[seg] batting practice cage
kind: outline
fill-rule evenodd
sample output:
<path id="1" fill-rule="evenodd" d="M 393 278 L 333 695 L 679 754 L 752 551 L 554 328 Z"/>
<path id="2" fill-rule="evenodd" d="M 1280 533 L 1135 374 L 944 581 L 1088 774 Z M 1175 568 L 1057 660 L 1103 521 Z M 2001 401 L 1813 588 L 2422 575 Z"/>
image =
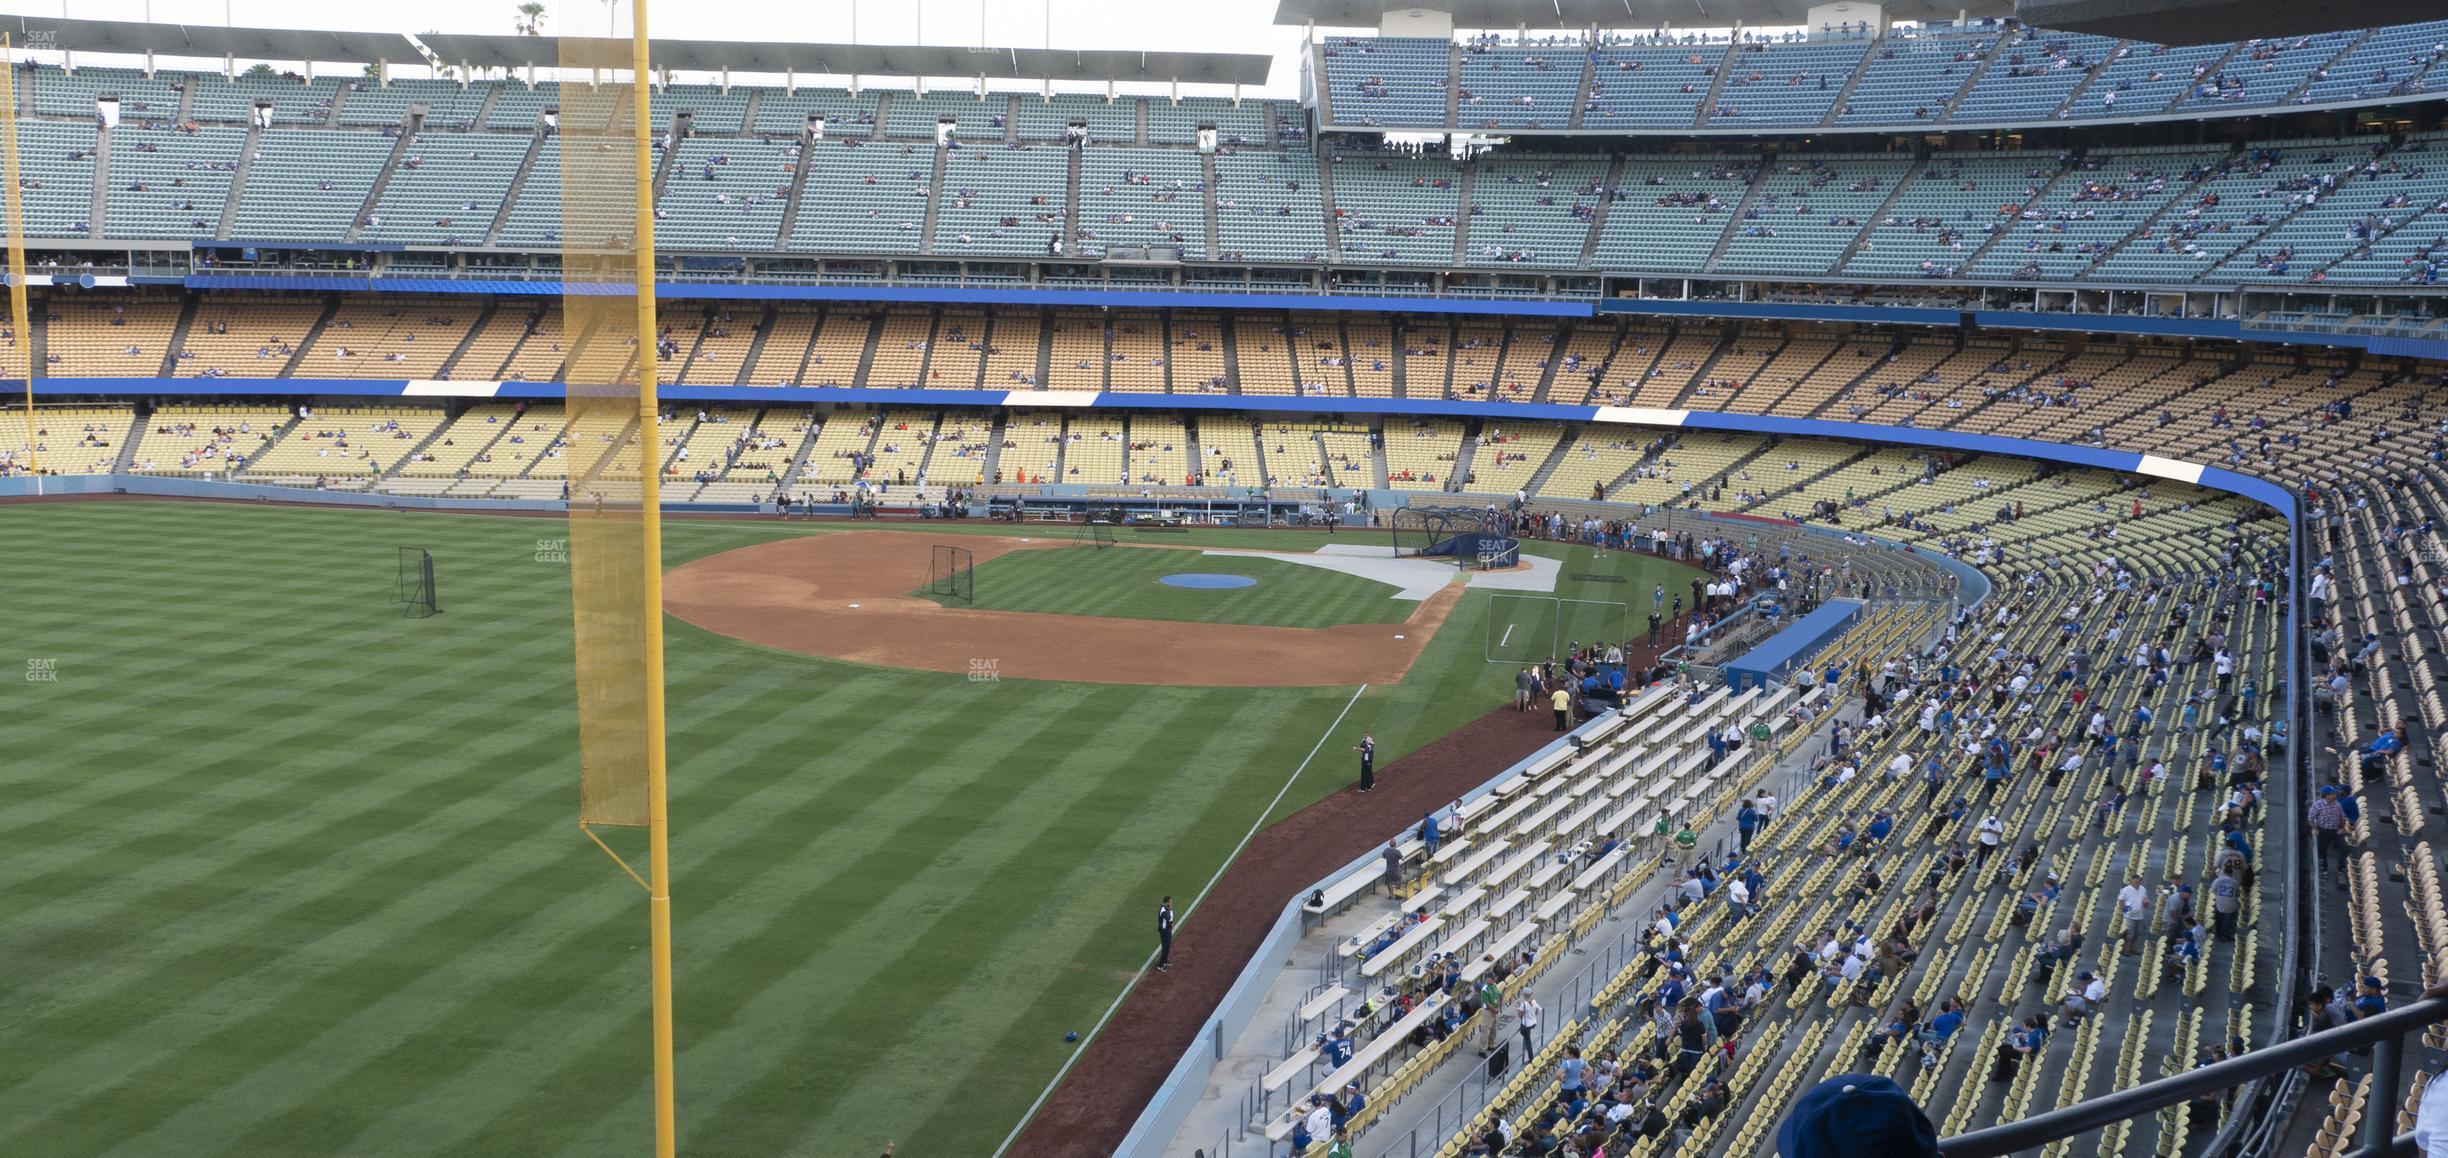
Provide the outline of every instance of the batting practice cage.
<path id="1" fill-rule="evenodd" d="M 1115 545 L 1114 525 L 1110 522 L 1098 521 L 1093 515 L 1090 520 L 1081 524 L 1078 533 L 1078 540 L 1100 550 Z"/>
<path id="2" fill-rule="evenodd" d="M 1496 531 L 1487 511 L 1469 508 L 1405 507 L 1392 509 L 1389 522 L 1396 557 L 1449 558 L 1463 568 L 1508 568 L 1519 564 L 1519 540 Z"/>
<path id="3" fill-rule="evenodd" d="M 944 545 L 935 545 L 932 549 L 930 568 L 930 591 L 932 595 L 958 600 L 965 603 L 974 603 L 973 553 L 968 549 Z"/>
<path id="4" fill-rule="evenodd" d="M 403 605 L 403 617 L 423 618 L 440 612 L 433 558 L 430 551 L 421 548 L 402 546 L 397 549 L 397 575 L 395 583 L 395 602 Z"/>

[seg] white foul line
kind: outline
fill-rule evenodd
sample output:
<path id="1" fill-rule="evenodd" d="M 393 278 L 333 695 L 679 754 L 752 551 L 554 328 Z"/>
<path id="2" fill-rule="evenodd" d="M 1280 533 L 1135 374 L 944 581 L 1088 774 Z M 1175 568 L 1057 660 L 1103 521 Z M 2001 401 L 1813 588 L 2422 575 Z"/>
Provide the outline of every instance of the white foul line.
<path id="1" fill-rule="evenodd" d="M 1181 914 L 1179 920 L 1187 920 L 1246 846 L 1343 721 L 1369 685 L 1363 684 L 1278 791 L 1239 842 Z M 1000 1158 L 1006 1152 L 1123 1002 L 1136 987 L 1156 958 L 1156 951 L 1151 951 L 1131 981 L 1106 1009 L 1012 1130 L 996 1149 L 992 1158 Z"/>

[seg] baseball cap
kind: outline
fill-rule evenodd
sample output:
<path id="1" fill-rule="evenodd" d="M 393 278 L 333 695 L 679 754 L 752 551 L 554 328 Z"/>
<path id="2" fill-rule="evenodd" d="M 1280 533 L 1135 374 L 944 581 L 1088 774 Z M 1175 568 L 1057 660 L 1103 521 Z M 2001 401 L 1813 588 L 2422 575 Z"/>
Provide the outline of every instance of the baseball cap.
<path id="1" fill-rule="evenodd" d="M 1880 1075 L 1855 1073 L 1836 1076 L 1820 1083 L 1797 1100 L 1777 1134 L 1777 1149 L 1782 1158 L 1937 1158 L 1937 1133 L 1928 1119 L 1897 1083 Z"/>

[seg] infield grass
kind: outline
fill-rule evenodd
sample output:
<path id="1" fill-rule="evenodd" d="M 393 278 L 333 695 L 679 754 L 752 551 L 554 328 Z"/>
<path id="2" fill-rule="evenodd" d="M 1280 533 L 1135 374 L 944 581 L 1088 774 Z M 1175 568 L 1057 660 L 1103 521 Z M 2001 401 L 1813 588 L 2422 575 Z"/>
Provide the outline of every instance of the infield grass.
<path id="1" fill-rule="evenodd" d="M 1303 628 L 1402 621 L 1418 608 L 1418 602 L 1395 599 L 1398 587 L 1352 575 L 1256 556 L 1203 554 L 1197 551 L 1118 546 L 1101 550 L 1082 546 L 1053 551 L 1015 551 L 974 566 L 974 603 L 918 591 L 938 604 L 976 609 Z M 1256 586 L 1216 589 L 1181 588 L 1159 582 L 1164 576 L 1189 572 L 1248 576 L 1257 580 Z"/>
<path id="2" fill-rule="evenodd" d="M 640 892 L 575 831 L 577 777 L 567 570 L 538 548 L 565 533 L 557 520 L 127 502 L 0 506 L 0 592 L 10 610 L 0 653 L 0 1094 L 0 1153 L 55 1156 L 471 1155 L 574 1158 L 645 1151 L 648 1134 L 644 908 Z M 684 1153 L 763 1156 L 869 1154 L 893 1137 L 909 1155 L 989 1155 L 1070 1052 L 1062 1033 L 1088 1029 L 1147 956 L 1157 894 L 1194 895 L 1315 744 L 1323 751 L 1285 795 L 1278 816 L 1348 783 L 1348 746 L 1373 726 L 1386 764 L 1509 697 L 1508 669 L 1485 662 L 1479 630 L 1441 632 L 1403 683 L 1368 690 L 1329 736 L 1353 689 L 1205 689 L 999 681 L 875 668 L 747 646 L 667 618 L 681 1124 Z M 828 526 L 669 522 L 666 563 Z M 434 551 L 445 614 L 409 621 L 390 601 L 397 545 Z M 1265 532 L 1219 532 L 1186 542 L 1284 547 Z M 637 833 L 612 833 L 622 853 L 643 858 Z M 1474 594 L 1449 628 L 1481 622 Z M 918 527 L 938 537 L 1003 529 Z M 1660 565 L 1619 557 L 1628 575 Z"/>

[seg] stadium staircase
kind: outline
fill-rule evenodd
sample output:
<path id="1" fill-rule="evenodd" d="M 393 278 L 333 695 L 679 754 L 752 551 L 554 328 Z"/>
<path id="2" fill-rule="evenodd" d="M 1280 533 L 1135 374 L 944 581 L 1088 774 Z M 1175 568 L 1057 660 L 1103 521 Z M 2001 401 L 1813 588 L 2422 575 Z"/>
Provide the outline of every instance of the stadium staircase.
<path id="1" fill-rule="evenodd" d="M 177 115 L 177 123 L 186 123 L 194 119 L 195 100 L 198 86 L 193 84 L 187 84 L 180 87 L 180 104 Z M 31 86 L 27 86 L 26 90 L 31 100 Z"/>
<path id="2" fill-rule="evenodd" d="M 1772 149 L 1762 153 L 1754 167 L 1753 175 L 1741 198 L 1701 267 L 1702 271 L 1714 271 L 1745 220 L 1745 215 L 1753 204 L 1767 179 L 1769 170 L 1776 160 L 1776 153 Z M 1584 252 L 1594 257 L 1596 230 L 1593 228 L 1591 244 Z M 1620 160 L 1616 171 L 1620 172 Z"/>
<path id="3" fill-rule="evenodd" d="M 2103 54 L 2084 76 L 2049 114 L 2049 121 L 2062 121 L 2087 90 L 2102 77 L 2111 64 L 2117 60 L 2123 52 L 2135 46 L 2135 41 L 2120 41 Z M 2192 86 L 2189 82 L 2183 88 L 2188 92 Z"/>
<path id="4" fill-rule="evenodd" d="M 931 172 L 922 224 L 919 252 L 929 254 L 934 253 L 941 204 L 944 198 L 944 179 L 948 158 L 948 150 L 939 144 L 932 151 Z"/>
<path id="5" fill-rule="evenodd" d="M 676 433 L 670 428 L 681 423 L 666 424 L 659 427 L 658 434 L 665 445 L 664 455 L 655 468 L 668 479 L 669 473 L 677 461 L 680 450 L 689 442 L 701 424 L 692 412 L 683 407 L 682 413 L 692 415 L 685 420 L 686 429 Z"/>
<path id="6" fill-rule="evenodd" d="M 1880 42 L 1875 42 L 1864 53 L 1833 98 L 1827 112 L 1819 123 L 1821 127 L 1834 127 L 1844 111 L 1848 102 L 1874 61 L 1878 59 Z"/>
<path id="7" fill-rule="evenodd" d="M 1273 473 L 1266 460 L 1266 439 L 1264 430 L 1252 420 L 1245 417 L 1240 420 L 1248 424 L 1251 432 L 1259 479 L 1272 485 Z"/>
<path id="8" fill-rule="evenodd" d="M 500 309 L 500 298 L 485 296 L 479 313 L 450 353 L 436 369 L 435 376 L 436 380 L 448 380 L 452 378 L 459 362 L 489 325 Z"/>
<path id="9" fill-rule="evenodd" d="M 891 90 L 876 90 L 877 103 L 874 114 L 874 124 L 867 139 L 877 141 L 884 140 L 891 110 L 892 94 Z"/>
<path id="10" fill-rule="evenodd" d="M 2235 247 L 2226 256 L 2195 275 L 2191 280 L 2198 281 L 2222 270 L 2234 267 L 2251 267 L 2258 245 L 2286 226 L 2307 209 L 2322 204 L 2318 201 L 2308 204 L 2298 204 L 2272 219 L 2248 239 Z M 2366 176 L 2358 172 L 2343 177 L 2329 196 L 2340 196 L 2357 180 L 2377 180 L 2377 176 Z"/>
<path id="11" fill-rule="evenodd" d="M 990 485 L 999 478 L 1000 468 L 998 460 L 1009 430 L 1007 412 L 998 410 L 992 413 L 989 424 L 988 450 L 985 461 L 981 467 L 981 478 L 988 481 Z"/>
<path id="12" fill-rule="evenodd" d="M 386 483 L 395 478 L 403 467 L 415 463 L 420 455 L 443 438 L 446 432 L 455 424 L 451 421 L 446 421 L 438 424 L 404 454 L 395 458 L 369 486 L 368 490 L 379 490 Z"/>
<path id="13" fill-rule="evenodd" d="M 1999 228 L 1985 237 L 1975 249 L 1954 264 L 1953 269 L 1958 276 L 1971 269 L 1994 247 L 2014 233 L 2018 220 L 2008 219 L 2000 223 Z M 2038 192 L 2021 200 L 2021 204 L 2026 207 L 2046 202 L 2051 193 L 2070 177 L 2081 171 L 2079 163 L 2082 158 L 2078 156 L 2075 164 L 2062 167 L 2038 188 Z"/>
<path id="14" fill-rule="evenodd" d="M 1382 426 L 1371 440 L 1370 467 L 1372 474 L 1372 486 L 1390 486 L 1390 471 L 1385 444 L 1386 440 Z"/>
<path id="15" fill-rule="evenodd" d="M 498 104 L 503 91 L 507 88 L 507 84 L 486 85 L 485 95 L 479 108 L 470 120 L 469 128 L 480 128 L 489 124 L 491 116 Z"/>
<path id="16" fill-rule="evenodd" d="M 1395 398 L 1409 398 L 1410 394 L 1407 380 L 1404 350 L 1408 344 L 1409 328 L 1407 321 L 1397 318 L 1389 327 L 1390 332 L 1388 361 L 1390 373 L 1390 389 Z"/>
<path id="17" fill-rule="evenodd" d="M 358 243 L 370 219 L 421 128 L 423 116 L 412 108 L 404 115 L 392 148 L 380 170 L 376 174 L 359 208 L 354 214 L 343 235 L 344 243 Z M 335 108 L 333 116 L 339 115 Z"/>
<path id="18" fill-rule="evenodd" d="M 793 452 L 787 465 L 779 474 L 781 485 L 793 487 L 800 485 L 803 472 L 817 442 L 822 423 L 812 419 L 803 433 L 799 445 Z"/>
<path id="19" fill-rule="evenodd" d="M 1223 360 L 1226 392 L 1233 394 L 1242 393 L 1238 352 L 1234 326 L 1228 321 L 1218 326 L 1218 348 Z M 1040 356 L 1040 382 L 1046 369 L 1046 357 Z"/>
<path id="20" fill-rule="evenodd" d="M 263 444 L 264 450 L 281 445 L 304 423 L 304 419 L 299 416 L 294 407 L 290 407 L 277 429 L 270 432 Z M 251 459 L 244 467 L 230 473 L 232 477 L 242 477 L 251 475 L 256 463 Z"/>
<path id="21" fill-rule="evenodd" d="M 1574 102 L 1567 124 L 1568 129 L 1578 130 L 1583 127 L 1583 117 L 1590 100 L 1595 80 L 1595 51 L 1585 51 L 1581 54 L 1583 64 Z"/>
<path id="22" fill-rule="evenodd" d="M 1546 402 L 1564 353 L 1569 346 L 1575 327 L 1569 320 L 1557 326 L 1553 333 L 1554 341 L 1550 344 L 1547 357 L 1541 359 L 1541 367 L 1538 381 L 1531 395 L 1531 402 Z"/>
<path id="23" fill-rule="evenodd" d="M 1864 224 L 1856 236 L 1842 251 L 1826 272 L 1832 273 L 1840 269 L 1858 253 L 1881 222 L 1885 221 L 1905 190 L 1917 180 L 1929 164 L 1928 156 L 1918 158 L 1894 181 L 1885 197 L 1874 210 L 1863 218 Z M 1728 237 L 1739 227 L 1738 223 L 1728 229 Z"/>
<path id="24" fill-rule="evenodd" d="M 761 87 L 751 87 L 742 111 L 741 128 L 736 132 L 720 134 L 727 137 L 734 137 L 742 139 L 756 139 L 757 135 L 754 131 L 760 109 L 768 90 Z M 729 86 L 725 85 L 723 91 L 728 96 Z"/>
<path id="25" fill-rule="evenodd" d="M 144 416 L 133 416 L 133 421 L 119 444 L 119 449 L 112 468 L 114 473 L 125 474 L 134 472 L 138 446 L 146 432 Z"/>
<path id="26" fill-rule="evenodd" d="M 1443 124 L 1447 126 L 1456 126 L 1459 120 L 1459 100 L 1462 87 L 1462 68 L 1463 54 L 1458 45 L 1448 44 L 1448 70 L 1445 89 L 1447 98 Z M 1327 75 L 1322 72 L 1316 75 L 1322 78 Z"/>
<path id="27" fill-rule="evenodd" d="M 1532 496 L 1539 495 L 1558 466 L 1565 461 L 1580 432 L 1569 431 L 1559 437 L 1522 489 Z"/>
<path id="28" fill-rule="evenodd" d="M 1137 147 L 1147 147 L 1149 143 L 1148 116 L 1148 100 L 1141 100 L 1133 102 L 1133 135 L 1132 144 Z"/>
<path id="29" fill-rule="evenodd" d="M 95 238 L 107 237 L 107 223 L 106 218 L 109 184 L 109 167 L 114 129 L 104 124 L 96 129 L 94 147 L 90 205 L 87 218 L 89 235 Z"/>
<path id="30" fill-rule="evenodd" d="M 1216 202 L 1217 171 L 1213 154 L 1201 154 L 1199 158 L 1202 184 L 1201 198 L 1207 238 L 1205 255 L 1211 259 L 1222 250 L 1220 231 L 1219 213 Z"/>
<path id="31" fill-rule="evenodd" d="M 872 320 L 862 344 L 860 356 L 849 385 L 863 386 L 867 381 L 877 353 L 880 333 L 883 327 Z"/>
<path id="32" fill-rule="evenodd" d="M 225 199 L 225 203 L 214 234 L 216 240 L 228 240 L 234 227 L 251 169 L 260 151 L 264 129 L 250 121 L 240 152 L 238 165 L 233 174 Z M 192 101 L 195 85 L 186 87 L 187 99 Z M 100 165 L 96 174 L 100 177 Z M 99 232 L 99 221 L 95 228 Z"/>
<path id="33" fill-rule="evenodd" d="M 688 139 L 693 121 L 693 114 L 685 109 L 675 113 L 667 128 L 668 146 L 659 147 L 652 184 L 653 203 L 660 204 L 678 162 L 679 143 Z"/>
<path id="34" fill-rule="evenodd" d="M 1473 197 L 1477 168 L 1476 164 L 1464 166 L 1458 178 L 1452 261 L 1457 266 L 1465 265 L 1469 256 L 1469 230 L 1472 217 Z"/>
<path id="35" fill-rule="evenodd" d="M 1341 229 L 1334 197 L 1331 167 L 1325 154 L 1313 154 L 1324 227 L 1325 253 L 1329 261 L 1341 262 L 1340 240 Z"/>
<path id="36" fill-rule="evenodd" d="M 485 244 L 497 245 L 517 200 L 536 169 L 539 156 L 548 134 L 546 129 L 539 123 L 532 131 L 530 142 L 509 183 L 495 215 L 485 234 Z"/>
<path id="37" fill-rule="evenodd" d="M 1457 449 L 1455 459 L 1447 474 L 1449 486 L 1445 489 L 1457 491 L 1473 479 L 1473 465 L 1480 427 L 1474 422 L 1467 429 Z"/>
<path id="38" fill-rule="evenodd" d="M 1961 86 L 1939 104 L 1931 120 L 1931 124 L 1945 124 L 1951 122 L 1954 111 L 2004 53 L 2007 45 L 2013 38 L 2011 33 L 2002 31 L 1993 35 L 1990 50 L 1972 70 Z"/>
<path id="39" fill-rule="evenodd" d="M 351 91 L 350 87 L 345 84 L 332 92 L 328 105 L 325 119 L 318 127 L 325 129 L 339 129 L 341 125 L 341 117 L 348 97 Z"/>
<path id="40" fill-rule="evenodd" d="M 763 310 L 758 319 L 747 350 L 740 364 L 740 369 L 734 384 L 746 383 L 749 369 L 757 364 L 777 319 L 776 310 L 769 304 Z"/>
<path id="41" fill-rule="evenodd" d="M 199 304 L 199 298 L 189 296 L 181 302 L 178 316 L 164 349 L 158 373 L 164 378 L 177 378 L 177 355 L 184 347 Z"/>
<path id="42" fill-rule="evenodd" d="M 2318 67 L 2305 74 L 2301 80 L 2275 104 L 2279 107 L 2290 106 L 2341 61 L 2358 49 L 2375 34 L 2376 29 L 2364 29 Z"/>
<path id="43" fill-rule="evenodd" d="M 788 193 L 777 236 L 780 244 L 787 246 L 795 228 L 795 223 L 803 205 L 808 176 L 814 151 L 803 133 L 795 148 L 796 154 Z"/>
<path id="44" fill-rule="evenodd" d="M 1321 78 L 1329 76 L 1324 38 L 1312 38 L 1307 46 L 1309 57 L 1307 62 L 1310 77 Z M 1334 124 L 1335 120 L 1329 84 L 1320 82 L 1314 85 L 1319 124 Z M 1275 143 L 1271 135 L 1267 145 L 1272 148 Z"/>
<path id="45" fill-rule="evenodd" d="M 307 351 L 313 348 L 339 309 L 340 300 L 336 295 L 326 300 L 322 311 L 301 338 L 295 343 L 290 357 L 280 370 L 278 376 L 283 377 L 295 376 L 304 364 Z"/>
<path id="46" fill-rule="evenodd" d="M 2171 213 L 2180 213 L 2198 200 L 2201 188 L 2217 177 L 2219 169 L 2237 157 L 2240 149 L 2206 171 L 2203 177 L 2191 182 L 2175 197 L 2170 199 L 2155 212 L 2104 250 L 2093 256 L 2093 260 L 2072 276 L 2078 280 L 2086 276 L 2130 245 L 2145 241 L 2156 241 L 2156 226 Z"/>
<path id="47" fill-rule="evenodd" d="M 1613 198 L 1612 192 L 1621 180 L 1624 164 L 1623 156 L 1617 155 L 1611 159 L 1592 208 L 1592 218 L 1576 265 L 1580 268 L 1591 268 L 1594 264 L 1595 255 Z"/>
<path id="48" fill-rule="evenodd" d="M 1084 149 L 1079 147 L 1066 148 L 1066 181 L 1062 233 L 1066 253 L 1077 254 L 1080 248 L 1080 214 Z M 1013 131 L 1017 132 L 1016 117 L 1012 119 Z"/>
<path id="49" fill-rule="evenodd" d="M 2239 41 L 2229 45 L 2226 52 L 2206 66 L 2197 74 L 2198 78 L 2210 78 L 2218 76 L 2227 65 L 2234 61 L 2238 53 L 2244 50 L 2245 42 Z M 2196 79 L 2182 87 L 2165 105 L 2155 111 L 2160 114 L 2175 114 L 2201 80 Z"/>
<path id="50" fill-rule="evenodd" d="M 1700 128 L 1707 127 L 1727 85 L 1728 79 L 1735 67 L 1740 49 L 1739 44 L 1729 42 L 1725 47 L 1720 59 L 1716 64 L 1709 89 L 1699 105 L 1694 126 Z"/>

